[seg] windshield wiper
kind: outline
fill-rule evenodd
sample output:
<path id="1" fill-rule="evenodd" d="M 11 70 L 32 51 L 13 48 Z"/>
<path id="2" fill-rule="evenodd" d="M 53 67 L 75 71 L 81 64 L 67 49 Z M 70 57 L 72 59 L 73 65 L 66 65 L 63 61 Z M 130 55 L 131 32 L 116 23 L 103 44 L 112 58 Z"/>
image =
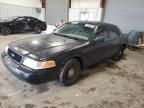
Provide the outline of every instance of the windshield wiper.
<path id="1" fill-rule="evenodd" d="M 65 34 L 53 33 L 56 35 L 64 37 L 71 39 L 77 40 L 81 40 L 81 39 L 73 37 L 71 37 Z"/>
<path id="2" fill-rule="evenodd" d="M 81 39 L 73 37 L 68 37 L 71 39 L 77 40 L 81 40 Z"/>
<path id="3" fill-rule="evenodd" d="M 67 36 L 62 34 L 56 33 L 53 34 L 60 36 L 65 37 Z"/>
<path id="4" fill-rule="evenodd" d="M 70 38 L 70 37 L 64 34 L 54 33 L 56 35 L 63 37 Z"/>

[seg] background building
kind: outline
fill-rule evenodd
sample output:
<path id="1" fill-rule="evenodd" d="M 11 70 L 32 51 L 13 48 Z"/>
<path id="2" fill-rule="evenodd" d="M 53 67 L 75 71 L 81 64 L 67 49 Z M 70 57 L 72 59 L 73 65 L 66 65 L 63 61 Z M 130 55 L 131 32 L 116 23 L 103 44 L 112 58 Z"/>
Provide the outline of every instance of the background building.
<path id="1" fill-rule="evenodd" d="M 0 19 L 4 19 L 8 17 L 15 16 L 32 16 L 38 18 L 42 20 L 45 20 L 45 10 L 46 9 L 42 8 L 42 1 L 40 0 L 0 0 Z"/>
<path id="2" fill-rule="evenodd" d="M 144 1 L 142 0 L 130 0 L 132 1 L 126 0 L 46 0 L 46 19 L 47 23 L 54 24 L 63 19 L 66 21 L 79 20 L 83 20 L 102 21 L 112 23 L 118 25 L 124 33 L 128 33 L 131 30 L 144 30 L 144 7 L 143 8 Z"/>

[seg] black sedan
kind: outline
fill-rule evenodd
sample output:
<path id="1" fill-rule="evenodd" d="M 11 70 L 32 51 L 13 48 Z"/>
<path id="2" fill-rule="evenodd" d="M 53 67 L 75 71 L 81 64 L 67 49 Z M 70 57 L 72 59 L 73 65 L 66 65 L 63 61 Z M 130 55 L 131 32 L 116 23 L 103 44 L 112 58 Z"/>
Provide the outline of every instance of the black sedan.
<path id="1" fill-rule="evenodd" d="M 12 17 L 5 20 L 0 20 L 0 31 L 2 35 L 8 35 L 12 33 L 20 32 L 31 31 L 35 31 L 36 33 L 40 33 L 45 30 L 46 30 L 47 27 L 46 22 L 44 22 L 40 20 L 33 17 L 24 16 L 22 17 Z"/>
<path id="2" fill-rule="evenodd" d="M 72 85 L 77 82 L 82 69 L 86 68 L 99 62 L 105 59 L 112 58 L 116 60 L 120 60 L 123 55 L 124 49 L 126 48 L 126 44 L 123 39 L 124 39 L 120 31 L 117 26 L 109 24 L 94 22 L 70 22 L 65 24 L 61 27 L 57 29 L 54 33 L 41 37 L 31 38 L 10 43 L 2 54 L 2 59 L 6 67 L 15 75 L 19 78 L 28 82 L 33 83 L 46 79 L 50 80 L 54 78 L 59 78 L 60 82 L 66 86 Z"/>

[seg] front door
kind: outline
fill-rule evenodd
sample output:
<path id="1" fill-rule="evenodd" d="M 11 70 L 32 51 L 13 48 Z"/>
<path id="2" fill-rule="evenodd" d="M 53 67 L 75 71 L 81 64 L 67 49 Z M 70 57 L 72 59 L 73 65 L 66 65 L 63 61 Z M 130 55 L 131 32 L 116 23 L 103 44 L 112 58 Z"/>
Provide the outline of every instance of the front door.
<path id="1" fill-rule="evenodd" d="M 111 53 L 110 54 L 111 50 L 111 45 L 112 45 L 110 41 L 108 39 L 108 31 L 106 27 L 105 27 L 99 32 L 97 32 L 94 38 L 95 40 L 97 37 L 101 37 L 104 38 L 104 42 L 96 42 L 93 46 L 93 59 L 94 59 L 96 63 L 102 61 L 100 60 L 104 60 L 104 59 L 109 57 Z"/>
<path id="2" fill-rule="evenodd" d="M 28 30 L 27 29 L 27 26 L 25 18 L 21 17 L 19 18 L 18 18 L 15 20 L 13 26 L 14 24 L 15 31 L 19 32 L 24 31 Z"/>
<path id="3" fill-rule="evenodd" d="M 91 41 L 88 46 L 85 51 L 86 51 L 85 56 L 84 58 L 86 62 L 85 63 L 84 65 L 88 65 L 87 64 L 89 65 L 87 66 L 95 64 L 103 60 L 104 60 L 104 59 L 109 57 L 111 53 L 110 50 L 111 52 L 111 45 L 112 45 L 110 41 L 106 38 L 108 38 L 108 32 L 107 28 L 103 28 L 105 29 L 102 29 L 102 31 L 96 33 L 93 39 L 92 41 L 91 39 L 92 43 Z M 95 42 L 94 38 L 95 39 L 97 37 L 103 37 L 104 39 L 104 41 L 102 42 Z"/>
<path id="4" fill-rule="evenodd" d="M 120 48 L 121 44 L 120 46 L 121 42 L 120 34 L 116 28 L 108 28 L 109 34 L 109 38 L 108 36 L 109 40 L 109 42 L 110 40 L 112 45 L 111 50 L 111 56 L 112 56 L 117 53 Z"/>

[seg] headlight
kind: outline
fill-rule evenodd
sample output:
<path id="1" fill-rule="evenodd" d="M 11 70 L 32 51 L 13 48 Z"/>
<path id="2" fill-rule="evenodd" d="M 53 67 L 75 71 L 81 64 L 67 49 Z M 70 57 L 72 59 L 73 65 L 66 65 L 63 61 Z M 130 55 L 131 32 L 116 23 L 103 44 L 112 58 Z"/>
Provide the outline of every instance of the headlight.
<path id="1" fill-rule="evenodd" d="M 5 51 L 7 54 L 9 46 L 7 45 L 5 48 Z"/>
<path id="2" fill-rule="evenodd" d="M 37 61 L 30 58 L 26 58 L 23 63 L 23 65 L 24 65 L 30 68 L 35 69 L 45 69 L 55 67 L 56 65 L 55 61 L 52 60 L 48 61 L 44 61 L 40 62 L 42 61 Z"/>

